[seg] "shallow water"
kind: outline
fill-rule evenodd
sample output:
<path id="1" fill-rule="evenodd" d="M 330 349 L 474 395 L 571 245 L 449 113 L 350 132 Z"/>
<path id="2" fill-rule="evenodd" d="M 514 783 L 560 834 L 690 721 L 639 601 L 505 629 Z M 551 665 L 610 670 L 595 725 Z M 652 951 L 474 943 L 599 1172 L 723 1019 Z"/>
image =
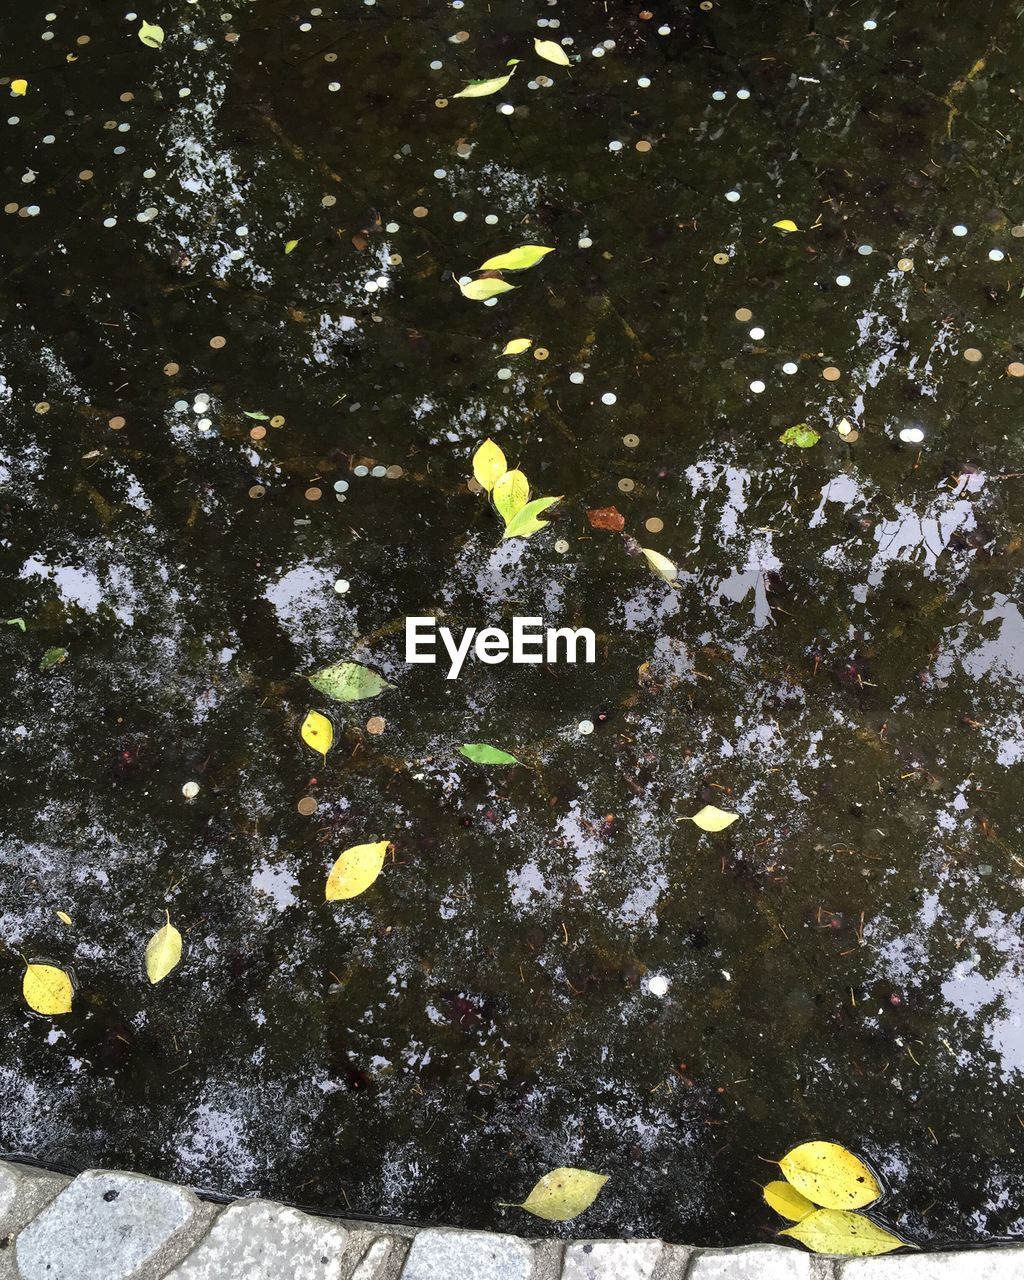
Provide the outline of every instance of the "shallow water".
<path id="1" fill-rule="evenodd" d="M 1012 4 L 664 4 L 332 3 L 311 12 L 273 0 L 229 11 L 204 0 L 141 14 L 167 31 L 160 50 L 137 40 L 138 19 L 93 3 L 16 8 L 4 21 L 0 75 L 29 80 L 26 96 L 4 98 L 0 369 L 2 553 L 0 628 L 5 808 L 0 829 L 0 1149 L 66 1168 L 125 1165 L 227 1194 L 266 1194 L 332 1212 L 575 1235 L 650 1234 L 709 1244 L 768 1240 L 781 1224 L 759 1198 L 773 1158 L 810 1136 L 833 1137 L 868 1157 L 888 1187 L 878 1218 L 922 1244 L 1024 1233 L 1021 777 L 1021 382 L 1006 367 L 1021 359 L 1021 20 Z M 533 614 L 600 633 L 595 666 L 467 666 L 459 681 L 403 661 L 403 618 L 439 610 L 459 630 Z M 567 495 L 549 529 L 506 544 L 484 498 L 467 488 L 472 450 L 490 434 L 543 493 Z M 612 1175 L 587 1217 L 562 1229 L 499 1206 L 563 1163 Z M 556 249 L 492 307 L 462 299 L 452 278 L 522 241 Z M 396 851 L 374 888 L 348 903 L 323 903 L 324 874 L 346 845 L 388 838 Z M 300 675 L 351 657 L 382 670 L 396 688 L 346 708 L 315 695 Z M 22 954 L 67 966 L 78 984 L 72 1015 L 41 1019 L 21 1001 Z M 167 907 L 186 938 L 182 967 L 150 988 L 141 953 Z M 631 537 L 679 564 L 679 591 L 656 578 L 622 535 L 591 528 L 586 510 L 615 504 Z M 332 716 L 337 742 L 325 765 L 299 741 L 298 724 L 312 708 Z M 455 753 L 465 741 L 496 742 L 532 766 L 505 771 L 469 765 Z M 467 80 L 500 74 L 510 57 L 524 60 L 496 97 L 453 100 Z M 742 816 L 719 836 L 679 820 L 710 801 Z M 538 60 L 532 37 L 571 41 L 571 70 Z M 822 434 L 813 449 L 784 447 L 779 433 L 804 421 Z M 530 336 L 548 359 L 499 354 L 513 336 Z"/>

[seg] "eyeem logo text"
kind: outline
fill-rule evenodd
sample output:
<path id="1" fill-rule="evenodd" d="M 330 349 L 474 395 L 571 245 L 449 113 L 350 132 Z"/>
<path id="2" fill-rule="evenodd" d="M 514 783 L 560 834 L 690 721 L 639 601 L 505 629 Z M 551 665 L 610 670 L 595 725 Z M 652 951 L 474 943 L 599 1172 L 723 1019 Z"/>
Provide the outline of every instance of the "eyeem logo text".
<path id="1" fill-rule="evenodd" d="M 432 616 L 406 617 L 405 638 L 405 662 L 412 664 L 435 664 L 438 660 L 438 637 L 447 653 L 449 662 L 447 680 L 457 679 L 471 648 L 479 661 L 496 665 L 508 659 L 513 663 L 524 664 L 556 663 L 560 661 L 594 663 L 596 659 L 596 638 L 591 628 L 545 628 L 541 617 L 513 617 L 511 635 L 499 627 L 466 628 L 457 642 L 450 628 L 437 626 L 437 620 Z M 583 658 L 578 658 L 582 646 Z"/>

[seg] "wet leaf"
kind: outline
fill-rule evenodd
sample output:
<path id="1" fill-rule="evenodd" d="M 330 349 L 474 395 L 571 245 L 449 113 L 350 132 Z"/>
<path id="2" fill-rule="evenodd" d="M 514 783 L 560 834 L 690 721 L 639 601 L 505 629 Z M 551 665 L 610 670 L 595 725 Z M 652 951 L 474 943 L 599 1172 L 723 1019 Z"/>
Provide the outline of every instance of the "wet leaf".
<path id="1" fill-rule="evenodd" d="M 783 219 L 771 224 L 776 228 L 788 233 L 796 232 L 800 229 L 795 222 L 790 219 Z"/>
<path id="2" fill-rule="evenodd" d="M 501 475 L 495 483 L 492 492 L 492 498 L 496 508 L 507 526 L 510 522 L 526 505 L 529 499 L 529 483 L 524 473 L 518 470 L 510 470 Z"/>
<path id="3" fill-rule="evenodd" d="M 18 96 L 24 96 L 28 88 L 28 82 L 24 79 L 13 79 L 10 84 L 10 90 L 13 95 Z"/>
<path id="4" fill-rule="evenodd" d="M 503 349 L 501 354 L 506 355 L 515 355 L 520 354 L 528 350 L 532 345 L 532 339 L 528 338 L 517 338 L 509 341 Z"/>
<path id="5" fill-rule="evenodd" d="M 706 805 L 694 815 L 685 819 L 693 822 L 701 829 L 707 832 L 719 832 L 725 829 L 739 818 L 738 814 L 722 810 L 712 805 Z"/>
<path id="6" fill-rule="evenodd" d="M 243 416 L 259 421 L 269 421 L 269 415 L 260 411 L 243 411 Z"/>
<path id="7" fill-rule="evenodd" d="M 293 252 L 300 242 L 299 239 L 293 239 L 286 241 L 284 249 L 285 254 L 288 255 Z"/>
<path id="8" fill-rule="evenodd" d="M 854 1257 L 877 1256 L 905 1246 L 905 1242 L 877 1225 L 866 1216 L 856 1213 L 825 1208 L 816 1210 L 779 1234 L 796 1239 L 817 1253 Z"/>
<path id="9" fill-rule="evenodd" d="M 394 687 L 378 673 L 369 668 L 355 662 L 343 662 L 326 668 L 307 678 L 311 685 L 319 692 L 337 701 L 348 702 L 372 698 L 386 689 Z"/>
<path id="10" fill-rule="evenodd" d="M 592 528 L 616 532 L 621 532 L 625 526 L 625 517 L 613 506 L 603 508 L 591 509 L 587 511 L 588 520 Z"/>
<path id="11" fill-rule="evenodd" d="M 496 482 L 507 470 L 507 462 L 501 449 L 489 437 L 474 453 L 472 464 L 474 477 L 485 491 L 491 492 Z"/>
<path id="12" fill-rule="evenodd" d="M 778 1179 L 764 1186 L 763 1195 L 765 1202 L 780 1215 L 792 1221 L 799 1221 L 810 1213 L 815 1211 L 815 1205 L 788 1183 Z"/>
<path id="13" fill-rule="evenodd" d="M 515 756 L 488 744 L 465 744 L 459 747 L 459 752 L 473 763 L 507 765 L 520 763 Z"/>
<path id="14" fill-rule="evenodd" d="M 138 31 L 138 37 L 143 44 L 151 48 L 158 48 L 163 44 L 165 36 L 163 29 L 158 25 L 143 21 Z"/>
<path id="15" fill-rule="evenodd" d="M 60 920 L 69 926 L 73 924 L 71 916 L 66 912 L 58 909 L 55 913 Z"/>
<path id="16" fill-rule="evenodd" d="M 370 887 L 380 874 L 390 842 L 386 840 L 351 847 L 343 852 L 332 866 L 326 882 L 325 896 L 328 901 L 348 899 L 357 896 Z"/>
<path id="17" fill-rule="evenodd" d="M 542 1219 L 549 1221 L 568 1221 L 578 1216 L 592 1204 L 608 1179 L 607 1176 L 576 1168 L 559 1168 L 544 1175 L 536 1184 L 525 1201 L 520 1204 L 508 1207 L 519 1207 Z"/>
<path id="18" fill-rule="evenodd" d="M 525 270 L 535 265 L 555 249 L 537 245 L 523 245 L 491 258 L 483 263 L 478 270 Z"/>
<path id="19" fill-rule="evenodd" d="M 837 425 L 838 434 L 843 437 L 849 436 L 854 429 L 852 425 L 846 417 L 844 416 Z"/>
<path id="20" fill-rule="evenodd" d="M 326 756 L 333 743 L 333 727 L 329 719 L 317 711 L 310 711 L 303 721 L 300 732 L 303 739 L 312 749 L 322 754 L 326 764 Z"/>
<path id="21" fill-rule="evenodd" d="M 805 423 L 801 423 L 789 428 L 779 436 L 779 441 L 786 445 L 802 448 L 810 448 L 817 444 L 820 439 L 819 433 Z"/>
<path id="22" fill-rule="evenodd" d="M 788 1182 L 815 1204 L 834 1209 L 857 1209 L 871 1203 L 881 1195 L 881 1189 L 870 1170 L 859 1158 L 839 1144 L 823 1141 L 812 1141 L 794 1147 L 778 1162 Z"/>
<path id="23" fill-rule="evenodd" d="M 553 41 L 542 40 L 535 38 L 534 43 L 535 52 L 542 58 L 556 65 L 569 66 L 570 60 L 561 46 Z"/>
<path id="24" fill-rule="evenodd" d="M 166 923 L 152 935 L 146 947 L 145 958 L 146 973 L 151 984 L 155 985 L 168 975 L 180 963 L 182 951 L 182 937 L 177 928 L 171 924 L 168 910 Z"/>
<path id="25" fill-rule="evenodd" d="M 46 670 L 65 661 L 68 655 L 68 649 L 56 647 L 48 649 L 44 654 L 40 662 L 39 670 Z"/>
<path id="26" fill-rule="evenodd" d="M 6 625 L 16 626 L 24 633 L 26 630 L 26 624 L 24 619 L 20 617 L 15 617 L 4 620 Z"/>
<path id="27" fill-rule="evenodd" d="M 47 1015 L 58 1015 L 71 1012 L 72 1007 L 73 989 L 70 977 L 60 968 L 47 964 L 27 963 L 23 981 L 23 995 L 30 1008 L 39 1013 Z"/>
<path id="28" fill-rule="evenodd" d="M 675 585 L 678 571 L 674 562 L 660 553 L 651 549 L 640 548 L 650 567 L 658 576 L 671 585 Z"/>
<path id="29" fill-rule="evenodd" d="M 490 95 L 496 93 L 508 83 L 514 73 L 514 69 L 504 76 L 472 81 L 461 91 L 452 95 L 453 99 L 468 98 L 476 98 Z"/>
<path id="30" fill-rule="evenodd" d="M 470 281 L 464 284 L 459 283 L 459 288 L 464 297 L 471 300 L 484 301 L 516 288 L 503 280 L 495 278 L 486 278 Z"/>
<path id="31" fill-rule="evenodd" d="M 540 513 L 562 500 L 562 495 L 551 497 L 543 497 L 530 502 L 519 511 L 507 525 L 503 537 L 506 540 L 513 537 L 527 537 L 548 525 L 550 521 L 542 521 L 537 518 Z"/>

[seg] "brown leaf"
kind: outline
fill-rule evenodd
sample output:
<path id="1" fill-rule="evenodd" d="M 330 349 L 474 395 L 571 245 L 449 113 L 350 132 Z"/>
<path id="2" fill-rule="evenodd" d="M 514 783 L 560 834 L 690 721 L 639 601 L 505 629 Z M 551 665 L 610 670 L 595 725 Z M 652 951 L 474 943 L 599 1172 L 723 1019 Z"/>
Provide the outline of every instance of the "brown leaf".
<path id="1" fill-rule="evenodd" d="M 357 232 L 351 236 L 351 242 L 356 249 L 361 252 L 367 249 L 369 242 L 367 236 L 361 232 Z"/>
<path id="2" fill-rule="evenodd" d="M 603 507 L 605 508 L 590 509 L 587 513 L 590 524 L 593 528 L 615 532 L 621 532 L 625 525 L 625 519 L 615 506 Z"/>

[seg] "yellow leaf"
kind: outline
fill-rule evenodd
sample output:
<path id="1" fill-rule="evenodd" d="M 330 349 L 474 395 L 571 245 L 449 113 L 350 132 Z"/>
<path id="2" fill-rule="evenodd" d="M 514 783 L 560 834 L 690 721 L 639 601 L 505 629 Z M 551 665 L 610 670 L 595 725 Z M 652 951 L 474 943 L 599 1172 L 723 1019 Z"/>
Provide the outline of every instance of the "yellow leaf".
<path id="1" fill-rule="evenodd" d="M 547 41 L 534 38 L 534 44 L 535 52 L 542 58 L 552 63 L 563 66 L 570 66 L 570 60 L 560 45 L 553 41 Z"/>
<path id="2" fill-rule="evenodd" d="M 303 739 L 312 749 L 322 754 L 326 764 L 326 756 L 333 743 L 333 726 L 329 719 L 317 711 L 310 711 L 303 721 L 300 732 Z"/>
<path id="3" fill-rule="evenodd" d="M 16 79 L 11 81 L 10 88 L 12 95 L 19 96 L 24 96 L 28 88 L 28 82 L 24 79 Z"/>
<path id="4" fill-rule="evenodd" d="M 774 222 L 773 226 L 785 232 L 790 233 L 799 231 L 799 228 L 795 222 L 790 219 L 784 219 Z"/>
<path id="5" fill-rule="evenodd" d="M 507 471 L 507 463 L 503 452 L 489 437 L 474 453 L 472 464 L 474 476 L 484 490 L 490 492 L 499 478 Z"/>
<path id="6" fill-rule="evenodd" d="M 558 1222 L 571 1220 L 589 1208 L 608 1179 L 607 1176 L 576 1168 L 560 1168 L 543 1175 L 523 1203 L 508 1207 L 519 1207 L 542 1219 Z"/>
<path id="7" fill-rule="evenodd" d="M 675 586 L 677 575 L 677 566 L 668 558 L 656 551 L 649 549 L 641 548 L 643 554 L 652 570 L 667 583 Z"/>
<path id="8" fill-rule="evenodd" d="M 182 951 L 182 938 L 180 932 L 170 922 L 168 911 L 165 925 L 155 932 L 147 944 L 145 955 L 146 972 L 150 983 L 155 985 L 169 974 L 180 962 Z"/>
<path id="9" fill-rule="evenodd" d="M 73 989 L 70 977 L 60 968 L 47 964 L 27 963 L 23 981 L 23 994 L 27 1004 L 36 1012 L 46 1015 L 58 1015 L 71 1012 L 72 1007 Z"/>
<path id="10" fill-rule="evenodd" d="M 496 93 L 508 83 L 514 73 L 514 70 L 506 75 L 498 77 L 470 82 L 464 89 L 450 96 L 455 99 L 481 97 Z"/>
<path id="11" fill-rule="evenodd" d="M 326 882 L 325 898 L 329 901 L 353 898 L 364 892 L 378 877 L 383 866 L 385 856 L 391 844 L 386 840 L 352 847 L 343 852 L 332 866 Z"/>
<path id="12" fill-rule="evenodd" d="M 69 926 L 73 924 L 72 919 L 69 914 L 61 910 L 59 910 L 55 913 L 60 920 Z"/>
<path id="13" fill-rule="evenodd" d="M 551 522 L 538 519 L 540 513 L 562 500 L 562 495 L 539 498 L 529 502 L 523 507 L 507 522 L 503 540 L 515 537 L 526 537 L 547 526 Z"/>
<path id="14" fill-rule="evenodd" d="M 869 1204 L 880 1196 L 881 1188 L 867 1166 L 856 1156 L 838 1144 L 822 1141 L 812 1141 L 797 1146 L 786 1154 L 779 1163 L 783 1173 L 788 1182 L 815 1204 L 832 1209 L 857 1209 Z"/>
<path id="15" fill-rule="evenodd" d="M 863 1257 L 880 1255 L 905 1246 L 905 1242 L 877 1225 L 864 1215 L 833 1209 L 818 1209 L 779 1234 L 797 1239 L 814 1252 L 851 1257 Z"/>
<path id="16" fill-rule="evenodd" d="M 711 805 L 706 805 L 696 814 L 686 819 L 692 821 L 701 829 L 708 832 L 718 832 L 725 829 L 738 819 L 739 815 L 723 810 Z"/>
<path id="17" fill-rule="evenodd" d="M 154 48 L 158 48 L 163 44 L 165 36 L 163 30 L 159 25 L 153 24 L 143 20 L 138 32 L 138 36 L 141 42 L 148 47 Z"/>
<path id="18" fill-rule="evenodd" d="M 484 262 L 478 270 L 525 270 L 537 264 L 545 256 L 555 249 L 538 245 L 523 245 L 493 257 Z"/>
<path id="19" fill-rule="evenodd" d="M 292 253 L 299 244 L 299 239 L 291 239 L 291 240 L 286 241 L 284 251 L 287 256 Z"/>
<path id="20" fill-rule="evenodd" d="M 506 525 L 525 507 L 529 499 L 529 484 L 526 475 L 518 470 L 507 471 L 496 481 L 492 493 L 494 504 Z"/>
<path id="21" fill-rule="evenodd" d="M 815 1206 L 787 1182 L 776 1180 L 763 1187 L 763 1195 L 765 1202 L 780 1215 L 792 1221 L 799 1221 L 815 1210 Z"/>
<path id="22" fill-rule="evenodd" d="M 509 341 L 504 348 L 502 352 L 503 355 L 515 355 L 523 353 L 532 346 L 532 339 L 526 338 L 517 338 Z"/>
<path id="23" fill-rule="evenodd" d="M 471 300 L 484 301 L 516 288 L 503 280 L 492 278 L 485 278 L 458 285 L 464 297 Z"/>

